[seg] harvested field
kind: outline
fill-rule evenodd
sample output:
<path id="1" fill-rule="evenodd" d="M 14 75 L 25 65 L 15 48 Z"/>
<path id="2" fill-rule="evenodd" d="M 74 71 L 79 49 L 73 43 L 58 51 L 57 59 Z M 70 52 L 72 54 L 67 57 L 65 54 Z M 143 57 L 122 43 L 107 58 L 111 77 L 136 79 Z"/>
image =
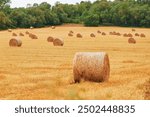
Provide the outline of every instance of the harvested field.
<path id="1" fill-rule="evenodd" d="M 108 27 L 99 27 L 67 26 L 59 26 L 54 30 L 50 30 L 50 28 L 42 28 L 30 30 L 30 33 L 37 34 L 39 39 L 33 40 L 27 35 L 21 38 L 23 45 L 19 48 L 13 48 L 9 47 L 8 43 L 13 34 L 8 32 L 8 30 L 0 31 L 0 56 L 1 60 L 0 65 L 0 99 L 27 99 L 25 100 L 37 99 L 41 100 L 48 99 L 99 99 L 109 100 L 118 99 L 128 100 L 147 99 L 145 96 L 149 97 L 148 92 L 145 93 L 145 84 L 150 78 L 150 29 L 142 28 L 135 28 L 137 34 L 141 34 L 141 33 L 145 34 L 145 38 L 141 38 L 140 36 L 135 36 L 135 32 L 132 31 L 132 28 Z M 73 59 L 76 52 L 105 52 L 109 55 L 110 69 L 110 76 L 108 81 L 99 83 L 95 82 L 86 81 L 74 84 L 70 83 L 73 81 Z M 131 33 L 138 43 L 134 44 L 128 44 L 128 38 L 121 36 L 105 35 L 107 36 L 97 35 L 94 40 L 89 37 L 89 34 L 93 33 L 97 33 L 98 29 L 107 34 L 112 31 L 120 32 L 118 33 L 122 34 L 127 34 Z M 61 47 L 53 46 L 53 44 L 47 43 L 47 38 L 50 34 L 53 37 L 60 38 L 64 39 L 64 46 Z M 75 34 L 79 32 L 83 35 L 83 39 L 79 39 L 75 36 L 70 38 L 67 33 L 71 30 L 73 30 Z M 13 29 L 14 33 L 18 34 L 21 32 L 26 32 L 27 29 Z"/>

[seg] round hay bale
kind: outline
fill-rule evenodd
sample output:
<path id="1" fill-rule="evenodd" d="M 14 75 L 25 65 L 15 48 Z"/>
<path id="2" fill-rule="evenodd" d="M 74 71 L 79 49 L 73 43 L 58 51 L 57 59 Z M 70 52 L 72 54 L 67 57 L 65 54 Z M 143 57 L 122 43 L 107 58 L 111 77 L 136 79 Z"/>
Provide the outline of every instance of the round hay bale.
<path id="1" fill-rule="evenodd" d="M 133 29 L 132 29 L 133 32 L 137 30 Z"/>
<path id="2" fill-rule="evenodd" d="M 19 33 L 20 36 L 24 36 L 24 34 L 23 33 Z"/>
<path id="3" fill-rule="evenodd" d="M 92 33 L 91 32 L 90 37 L 94 37 L 92 38 L 96 37 L 94 33 Z"/>
<path id="4" fill-rule="evenodd" d="M 57 27 L 53 26 L 50 28 L 54 29 Z"/>
<path id="5" fill-rule="evenodd" d="M 72 30 L 68 32 L 70 33 L 75 33 L 72 31 Z"/>
<path id="6" fill-rule="evenodd" d="M 121 35 L 119 32 L 115 34 L 118 36 L 122 36 Z"/>
<path id="7" fill-rule="evenodd" d="M 17 36 L 17 34 L 16 33 L 12 33 L 12 36 Z"/>
<path id="8" fill-rule="evenodd" d="M 35 35 L 31 33 L 30 32 L 29 37 L 32 39 L 37 39 L 39 38 Z"/>
<path id="9" fill-rule="evenodd" d="M 28 35 L 30 34 L 28 31 L 24 32 Z"/>
<path id="10" fill-rule="evenodd" d="M 79 32 L 77 35 L 77 38 L 82 38 L 82 36 Z"/>
<path id="11" fill-rule="evenodd" d="M 76 82 L 80 82 L 82 80 L 92 81 L 96 82 L 100 82 L 107 81 L 109 79 L 110 69 L 109 59 L 108 55 L 104 52 L 80 52 L 76 53 L 74 58 L 73 61 L 73 71 L 75 84 Z"/>
<path id="12" fill-rule="evenodd" d="M 145 34 L 142 33 L 140 36 L 142 37 L 146 37 Z"/>
<path id="13" fill-rule="evenodd" d="M 141 36 L 137 33 L 135 33 L 135 36 Z"/>
<path id="14" fill-rule="evenodd" d="M 124 37 L 128 37 L 128 34 L 124 33 L 126 34 L 123 34 Z"/>
<path id="15" fill-rule="evenodd" d="M 133 44 L 137 43 L 135 42 L 137 41 L 133 38 L 129 38 L 128 41 L 128 43 Z"/>
<path id="16" fill-rule="evenodd" d="M 54 40 L 54 38 L 50 36 L 50 37 L 47 38 L 48 43 L 49 42 L 53 42 Z"/>
<path id="17" fill-rule="evenodd" d="M 109 32 L 110 35 L 113 35 L 113 32 Z"/>
<path id="18" fill-rule="evenodd" d="M 99 31 L 98 29 L 97 33 L 101 33 L 100 29 Z"/>
<path id="19" fill-rule="evenodd" d="M 53 45 L 56 46 L 63 46 L 64 45 L 64 41 L 61 39 L 57 38 L 53 40 Z"/>
<path id="20" fill-rule="evenodd" d="M 22 45 L 22 41 L 18 39 L 14 38 L 12 38 L 9 42 L 9 46 L 12 47 L 21 47 Z"/>
<path id="21" fill-rule="evenodd" d="M 73 36 L 73 33 L 69 33 L 68 36 Z"/>
<path id="22" fill-rule="evenodd" d="M 128 36 L 129 37 L 133 37 L 133 35 L 129 33 Z"/>
<path id="23" fill-rule="evenodd" d="M 104 32 L 102 32 L 102 35 L 105 36 L 107 34 Z"/>
<path id="24" fill-rule="evenodd" d="M 12 32 L 12 29 L 8 29 L 8 32 Z"/>

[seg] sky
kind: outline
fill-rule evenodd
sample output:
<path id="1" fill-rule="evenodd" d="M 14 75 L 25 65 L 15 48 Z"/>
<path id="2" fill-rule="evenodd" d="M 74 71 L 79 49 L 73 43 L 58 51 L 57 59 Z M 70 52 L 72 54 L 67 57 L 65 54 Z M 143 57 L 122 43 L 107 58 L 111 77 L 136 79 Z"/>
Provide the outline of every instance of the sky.
<path id="1" fill-rule="evenodd" d="M 58 1 L 62 3 L 65 3 L 74 4 L 81 1 L 90 1 L 88 0 L 11 0 L 11 4 L 10 4 L 12 8 L 17 7 L 26 7 L 26 6 L 29 2 L 30 4 L 37 3 L 39 4 L 43 2 L 47 2 L 51 4 L 52 5 L 53 5 Z M 92 2 L 97 0 L 90 0 Z"/>

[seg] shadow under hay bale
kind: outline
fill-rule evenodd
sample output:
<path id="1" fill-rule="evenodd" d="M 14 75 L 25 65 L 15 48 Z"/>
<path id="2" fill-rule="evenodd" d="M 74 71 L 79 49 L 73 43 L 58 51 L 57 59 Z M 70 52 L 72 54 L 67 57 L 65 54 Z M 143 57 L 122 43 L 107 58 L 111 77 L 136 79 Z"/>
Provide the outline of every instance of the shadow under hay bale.
<path id="1" fill-rule="evenodd" d="M 145 34 L 142 33 L 140 36 L 141 37 L 146 37 Z"/>
<path id="2" fill-rule="evenodd" d="M 107 81 L 109 79 L 110 69 L 109 59 L 108 55 L 104 52 L 79 52 L 75 54 L 73 61 L 73 69 L 74 79 L 75 83 L 80 82 L 82 80 L 84 80 L 96 82 L 100 82 Z"/>
<path id="3" fill-rule="evenodd" d="M 12 36 L 17 36 L 17 34 L 16 33 L 12 33 Z"/>
<path id="4" fill-rule="evenodd" d="M 23 33 L 19 33 L 20 36 L 24 36 L 24 34 Z"/>
<path id="5" fill-rule="evenodd" d="M 22 41 L 20 39 L 12 38 L 9 42 L 9 46 L 12 47 L 21 47 L 22 45 Z"/>
<path id="6" fill-rule="evenodd" d="M 132 44 L 136 44 L 136 40 L 133 38 L 129 38 L 128 41 L 128 43 Z"/>
<path id="7" fill-rule="evenodd" d="M 94 37 L 93 38 L 97 36 L 93 33 L 92 34 L 91 32 L 90 37 Z"/>
<path id="8" fill-rule="evenodd" d="M 56 46 L 63 46 L 64 45 L 64 41 L 61 39 L 57 38 L 53 40 L 53 45 Z"/>
<path id="9" fill-rule="evenodd" d="M 49 42 L 53 42 L 54 40 L 54 38 L 50 36 L 50 37 L 47 38 L 48 43 Z"/>
<path id="10" fill-rule="evenodd" d="M 83 37 L 79 32 L 77 35 L 77 38 L 82 38 Z"/>

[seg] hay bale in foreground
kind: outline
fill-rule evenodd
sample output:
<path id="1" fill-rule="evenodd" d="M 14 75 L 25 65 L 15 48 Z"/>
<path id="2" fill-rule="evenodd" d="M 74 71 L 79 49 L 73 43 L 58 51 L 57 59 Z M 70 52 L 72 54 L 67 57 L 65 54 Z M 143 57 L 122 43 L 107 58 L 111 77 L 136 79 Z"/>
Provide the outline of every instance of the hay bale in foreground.
<path id="1" fill-rule="evenodd" d="M 140 36 L 142 37 L 146 37 L 145 34 L 142 33 Z"/>
<path id="2" fill-rule="evenodd" d="M 49 42 L 53 42 L 54 40 L 54 38 L 50 36 L 50 37 L 47 38 L 48 43 Z"/>
<path id="3" fill-rule="evenodd" d="M 8 29 L 8 32 L 12 32 L 12 29 Z"/>
<path id="4" fill-rule="evenodd" d="M 136 44 L 136 40 L 133 38 L 129 38 L 128 41 L 128 43 L 132 44 Z"/>
<path id="5" fill-rule="evenodd" d="M 107 81 L 109 79 L 110 69 L 109 59 L 108 55 L 104 52 L 79 52 L 75 54 L 73 61 L 73 71 L 75 84 L 76 82 L 80 82 L 81 80 L 85 80 L 97 82 Z"/>
<path id="6" fill-rule="evenodd" d="M 20 36 L 24 36 L 24 34 L 23 33 L 19 33 Z"/>
<path id="7" fill-rule="evenodd" d="M 38 39 L 38 37 L 34 34 L 30 33 L 29 36 L 31 39 Z"/>
<path id="8" fill-rule="evenodd" d="M 93 33 L 92 34 L 91 32 L 90 37 L 94 37 L 93 38 L 97 36 Z"/>
<path id="9" fill-rule="evenodd" d="M 53 40 L 53 45 L 56 46 L 63 46 L 64 45 L 64 41 L 61 39 L 57 38 Z"/>
<path id="10" fill-rule="evenodd" d="M 12 33 L 12 36 L 17 36 L 17 34 L 16 33 Z"/>
<path id="11" fill-rule="evenodd" d="M 77 38 L 82 38 L 83 36 L 79 33 L 75 36 L 77 36 Z"/>
<path id="12" fill-rule="evenodd" d="M 9 46 L 12 47 L 21 47 L 22 45 L 22 41 L 20 39 L 12 38 L 9 42 Z"/>

